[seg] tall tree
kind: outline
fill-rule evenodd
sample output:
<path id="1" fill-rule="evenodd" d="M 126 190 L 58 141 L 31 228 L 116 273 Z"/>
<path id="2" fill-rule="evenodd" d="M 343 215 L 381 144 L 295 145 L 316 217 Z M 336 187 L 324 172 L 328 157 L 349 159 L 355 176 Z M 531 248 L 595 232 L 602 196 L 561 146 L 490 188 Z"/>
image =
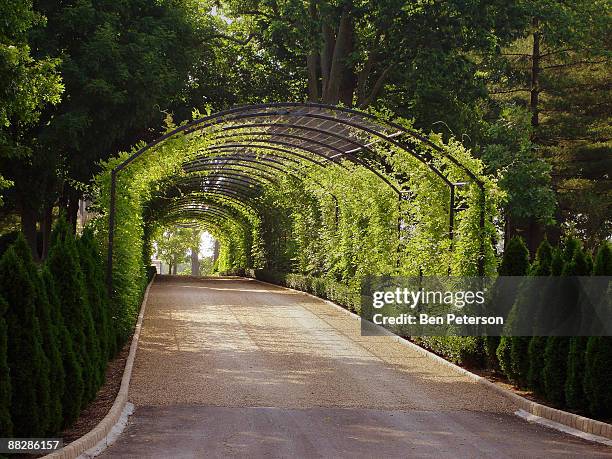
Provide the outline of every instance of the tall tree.
<path id="1" fill-rule="evenodd" d="M 0 190 L 9 186 L 16 178 L 12 170 L 15 164 L 29 164 L 37 161 L 36 142 L 29 137 L 28 131 L 39 119 L 43 108 L 48 104 L 58 103 L 62 89 L 61 80 L 56 68 L 59 61 L 48 57 L 36 58 L 28 42 L 28 34 L 33 27 L 44 27 L 45 18 L 32 10 L 32 0 L 18 2 L 2 0 L 0 6 L 2 17 L 0 24 L 0 169 L 9 177 L 0 177 Z M 21 214 L 21 223 L 35 254 L 35 214 L 32 210 L 31 195 L 35 194 L 36 189 L 30 189 L 29 194 L 21 194 L 14 204 Z"/>
<path id="2" fill-rule="evenodd" d="M 587 247 L 593 248 L 598 241 L 607 237 L 612 229 L 610 214 L 612 203 L 609 173 L 612 156 L 610 137 L 610 94 L 609 87 L 610 61 L 609 32 L 611 25 L 609 3 L 601 0 L 529 0 L 520 3 L 531 19 L 522 37 L 496 55 L 490 55 L 486 71 L 491 78 L 491 91 L 500 100 L 521 105 L 529 109 L 534 148 L 540 158 L 545 158 L 552 166 L 553 183 L 559 204 L 556 217 L 559 225 L 566 225 L 575 230 L 587 243 Z M 539 223 L 535 217 L 522 226 Z M 554 238 L 558 240 L 558 231 L 553 231 Z"/>
<path id="3" fill-rule="evenodd" d="M 39 152 L 38 161 L 18 161 L 11 165 L 11 177 L 16 183 L 13 209 L 21 212 L 23 228 L 35 253 L 37 220 L 47 242 L 50 231 L 51 209 L 56 204 L 66 208 L 68 217 L 74 228 L 78 203 L 83 194 L 82 183 L 87 183 L 98 169 L 97 162 L 129 147 L 138 140 L 148 140 L 157 135 L 155 129 L 173 104 L 183 104 L 191 70 L 203 46 L 201 39 L 206 24 L 199 19 L 199 2 L 188 0 L 164 0 L 157 2 L 130 0 L 119 2 L 76 0 L 61 2 L 39 0 L 34 3 L 35 10 L 47 18 L 45 24 L 38 22 L 28 35 L 33 56 L 47 62 L 57 62 L 48 59 L 61 58 L 60 69 L 66 91 L 61 103 L 44 111 L 33 128 L 26 133 L 32 147 Z"/>

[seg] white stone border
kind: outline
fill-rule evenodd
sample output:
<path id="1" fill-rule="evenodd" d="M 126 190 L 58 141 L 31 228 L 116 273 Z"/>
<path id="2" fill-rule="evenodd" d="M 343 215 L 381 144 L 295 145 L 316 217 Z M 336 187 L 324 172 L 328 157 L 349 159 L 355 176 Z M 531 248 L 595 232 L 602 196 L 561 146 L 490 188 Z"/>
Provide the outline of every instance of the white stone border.
<path id="1" fill-rule="evenodd" d="M 389 335 L 398 342 L 424 356 L 461 374 L 509 399 L 518 405 L 519 409 L 515 414 L 531 422 L 538 422 L 549 427 L 599 443 L 612 446 L 612 425 L 589 418 L 550 407 L 534 402 L 523 397 L 461 367 L 417 345 L 390 332 L 386 329 L 370 322 L 372 327 L 376 327 L 384 334 Z M 258 282 L 289 290 L 298 293 L 320 300 L 358 320 L 363 320 L 360 316 L 337 304 L 319 297 L 310 293 L 248 277 Z"/>
<path id="2" fill-rule="evenodd" d="M 88 433 L 63 448 L 43 457 L 43 459 L 74 459 L 82 455 L 83 458 L 89 458 L 101 453 L 107 447 L 113 443 L 126 426 L 128 417 L 133 411 L 133 405 L 128 402 L 128 394 L 132 371 L 150 288 L 155 278 L 154 274 L 145 291 L 138 318 L 133 335 L 129 353 L 126 361 L 120 388 L 116 398 L 111 408 L 105 417 Z"/>

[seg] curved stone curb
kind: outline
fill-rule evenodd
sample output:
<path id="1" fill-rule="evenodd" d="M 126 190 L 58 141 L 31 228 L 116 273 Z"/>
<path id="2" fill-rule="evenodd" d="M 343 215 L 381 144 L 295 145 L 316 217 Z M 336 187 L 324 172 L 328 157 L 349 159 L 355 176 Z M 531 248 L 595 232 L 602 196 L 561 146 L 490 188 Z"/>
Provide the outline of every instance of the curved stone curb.
<path id="1" fill-rule="evenodd" d="M 534 402 L 523 397 L 461 367 L 411 342 L 392 333 L 380 326 L 372 324 L 372 327 L 378 328 L 382 333 L 390 336 L 398 342 L 422 355 L 427 358 L 450 368 L 456 372 L 461 374 L 511 400 L 522 410 L 532 415 L 555 422 L 590 435 L 588 440 L 609 445 L 612 438 L 612 425 L 589 418 L 550 407 Z M 255 279 L 252 279 L 258 282 L 286 289 L 320 300 L 358 320 L 363 320 L 360 316 L 339 305 L 306 292 Z"/>
<path id="2" fill-rule="evenodd" d="M 122 431 L 126 423 L 122 423 L 122 419 L 127 421 L 127 412 L 131 406 L 128 402 L 128 393 L 130 381 L 145 310 L 150 288 L 154 281 L 155 275 L 146 288 L 132 340 L 129 353 L 127 358 L 119 391 L 115 400 L 110 410 L 98 425 L 86 434 L 63 448 L 43 457 L 43 459 L 74 459 L 87 452 L 93 448 L 98 454 L 113 442 L 119 433 L 115 427 L 118 423 L 124 426 L 118 426 Z M 90 454 L 84 457 L 91 457 Z"/>

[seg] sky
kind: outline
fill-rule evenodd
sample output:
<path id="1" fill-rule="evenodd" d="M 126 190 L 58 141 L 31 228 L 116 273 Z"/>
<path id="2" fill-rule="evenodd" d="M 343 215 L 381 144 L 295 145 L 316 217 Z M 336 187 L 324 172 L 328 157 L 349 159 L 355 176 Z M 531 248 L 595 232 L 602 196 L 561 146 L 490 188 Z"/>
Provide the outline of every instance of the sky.
<path id="1" fill-rule="evenodd" d="M 210 257 L 213 255 L 214 243 L 214 239 L 212 235 L 207 231 L 203 231 L 201 236 L 200 253 L 200 257 Z"/>

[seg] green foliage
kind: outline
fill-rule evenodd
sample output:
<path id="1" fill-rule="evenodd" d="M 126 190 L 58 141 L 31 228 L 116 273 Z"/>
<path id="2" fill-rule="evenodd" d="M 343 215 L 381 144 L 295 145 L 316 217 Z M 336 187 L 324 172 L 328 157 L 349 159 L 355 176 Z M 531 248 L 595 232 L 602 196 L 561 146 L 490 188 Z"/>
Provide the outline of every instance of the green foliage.
<path id="1" fill-rule="evenodd" d="M 56 291 L 62 292 L 61 306 L 65 324 L 71 335 L 73 348 L 77 355 L 79 364 L 83 372 L 84 392 L 83 396 L 79 403 L 83 406 L 89 401 L 93 399 L 103 379 L 100 362 L 100 350 L 93 318 L 88 299 L 83 273 L 80 265 L 75 238 L 70 232 L 64 219 L 60 219 L 53 231 L 53 243 L 47 260 L 47 264 L 53 277 Z"/>
<path id="2" fill-rule="evenodd" d="M 7 300 L 8 308 L 5 317 L 8 334 L 8 346 L 7 359 L 10 370 L 12 392 L 11 407 L 11 416 L 13 424 L 13 434 L 20 437 L 43 436 L 47 433 L 49 425 L 48 418 L 49 408 L 49 388 L 48 362 L 43 349 L 39 322 L 36 316 L 36 290 L 31 277 L 14 248 L 10 247 L 0 259 L 0 294 Z"/>
<path id="3" fill-rule="evenodd" d="M 502 371 L 510 380 L 520 385 L 524 385 L 528 368 L 527 354 L 528 342 L 524 337 L 510 335 L 501 337 L 496 353 L 497 360 Z M 499 276 L 525 276 L 529 269 L 529 252 L 522 238 L 514 237 L 507 244 L 499 269 Z M 508 288 L 501 289 L 494 286 L 494 291 L 492 297 L 493 304 L 502 315 L 507 316 L 510 327 L 507 331 L 511 330 L 512 321 L 518 320 L 518 306 L 521 302 L 517 297 L 518 291 L 504 291 Z"/>
<path id="4" fill-rule="evenodd" d="M 484 360 L 484 351 L 482 339 L 478 337 L 447 336 L 449 337 L 411 337 L 414 342 L 427 348 L 454 363 L 471 367 L 481 367 Z"/>
<path id="5" fill-rule="evenodd" d="M 166 263 L 175 275 L 178 263 L 183 263 L 187 261 L 187 253 L 192 245 L 192 233 L 191 229 L 177 227 L 179 228 L 170 228 L 163 231 L 158 231 L 158 235 L 152 236 L 154 241 L 158 258 Z"/>
<path id="6" fill-rule="evenodd" d="M 59 381 L 53 381 L 54 391 L 57 391 L 61 398 L 63 421 L 62 427 L 70 426 L 77 419 L 79 415 L 84 392 L 83 372 L 73 345 L 72 337 L 66 326 L 65 321 L 62 315 L 62 305 L 60 299 L 56 290 L 53 277 L 47 266 L 43 266 L 41 274 L 51 309 L 51 321 L 55 326 L 57 333 L 57 338 L 61 352 L 62 364 L 65 378 L 63 384 Z"/>
<path id="7" fill-rule="evenodd" d="M 56 70 L 57 61 L 49 58 L 37 59 L 33 57 L 28 41 L 28 34 L 31 28 L 44 23 L 44 18 L 32 10 L 32 0 L 17 2 L 3 0 L 0 4 L 3 20 L 0 26 L 0 147 L 0 159 L 23 157 L 29 153 L 29 149 L 21 143 L 22 139 L 17 134 L 19 128 L 30 126 L 37 121 L 44 106 L 49 103 L 57 103 L 62 90 L 61 79 Z"/>
<path id="8" fill-rule="evenodd" d="M 559 406 L 563 406 L 565 402 L 565 383 L 567 375 L 567 367 L 569 348 L 569 338 L 562 336 L 549 336 L 547 339 L 544 354 L 544 358 L 545 364 L 542 372 L 544 387 L 544 392 L 547 400 Z"/>
<path id="9" fill-rule="evenodd" d="M 14 249 L 22 261 L 26 270 L 30 273 L 35 292 L 35 297 L 36 316 L 39 321 L 42 339 L 41 343 L 48 361 L 48 368 L 44 370 L 48 373 L 48 377 L 51 384 L 48 390 L 49 401 L 42 403 L 47 406 L 46 410 L 41 409 L 40 414 L 47 419 L 48 427 L 47 433 L 53 435 L 60 432 L 62 425 L 62 396 L 64 389 L 64 382 L 65 376 L 62 359 L 60 343 L 55 315 L 52 309 L 44 282 L 38 268 L 33 261 L 30 249 L 22 235 L 20 235 L 13 246 Z"/>
<path id="10" fill-rule="evenodd" d="M 115 355 L 116 351 L 116 338 L 112 324 L 106 286 L 104 281 L 105 277 L 102 268 L 102 263 L 96 242 L 92 233 L 91 229 L 86 229 L 77 242 L 77 247 L 80 260 L 80 265 L 83 272 L 88 301 L 91 310 L 93 321 L 95 325 L 96 335 L 100 350 L 99 366 L 101 374 L 104 374 L 107 361 Z"/>
<path id="11" fill-rule="evenodd" d="M 528 387 L 538 394 L 542 396 L 545 392 L 543 373 L 545 362 L 545 352 L 547 340 L 547 337 L 535 336 L 530 339 L 528 350 L 529 368 L 527 378 Z"/>
<path id="12" fill-rule="evenodd" d="M 513 237 L 508 243 L 504 251 L 504 255 L 498 271 L 500 276 L 523 276 L 528 272 L 529 266 L 529 253 L 523 239 L 519 237 Z"/>
<path id="13" fill-rule="evenodd" d="M 292 273 L 284 273 L 262 270 L 254 270 L 253 275 L 256 279 L 285 286 L 296 290 L 300 290 L 334 302 L 344 307 L 349 310 L 359 314 L 361 306 L 361 298 L 359 292 L 340 282 L 327 278 L 320 278 L 311 276 Z"/>
<path id="14" fill-rule="evenodd" d="M 544 355 L 547 339 L 546 337 L 538 336 L 534 336 L 529 340 L 528 349 L 528 359 L 529 363 L 527 375 L 527 385 L 538 394 L 542 395 L 544 393 L 543 374 L 544 362 Z M 535 276 L 546 276 L 551 275 L 553 254 L 553 249 L 549 242 L 545 239 L 538 248 L 535 259 L 530 271 L 530 275 Z M 543 294 L 540 301 L 536 302 L 534 310 L 531 312 L 536 323 L 542 323 L 541 313 L 547 306 L 546 295 Z M 537 331 L 534 327 L 534 332 Z"/>
<path id="15" fill-rule="evenodd" d="M 498 120 L 489 127 L 487 134 L 487 143 L 483 150 L 482 157 L 486 165 L 486 171 L 498 177 L 498 184 L 506 193 L 504 205 L 504 215 L 513 222 L 523 222 L 531 220 L 536 220 L 543 224 L 552 224 L 556 203 L 552 187 L 550 173 L 551 168 L 549 164 L 538 156 L 532 141 L 533 129 L 530 123 L 531 114 L 525 109 L 510 105 L 502 109 Z"/>
<path id="16" fill-rule="evenodd" d="M 514 373 L 513 368 L 511 364 L 512 360 L 511 354 L 512 346 L 512 340 L 510 336 L 502 336 L 500 339 L 499 344 L 496 351 L 497 360 L 499 364 L 501 371 L 505 374 L 507 378 L 513 382 L 518 383 L 518 379 L 516 374 Z"/>
<path id="17" fill-rule="evenodd" d="M 551 263 L 551 275 L 556 276 L 560 276 L 563 271 L 565 262 L 563 258 L 562 252 L 558 249 L 553 250 L 553 255 Z"/>
<path id="18" fill-rule="evenodd" d="M 596 255 L 593 266 L 593 275 L 598 276 L 608 276 L 612 275 L 612 246 L 609 242 L 605 241 L 600 247 Z"/>
<path id="19" fill-rule="evenodd" d="M 10 407 L 11 407 L 11 384 L 10 371 L 7 358 L 7 326 L 4 317 L 5 313 L 9 306 L 4 299 L 0 296 L 0 434 L 4 437 L 11 437 L 13 429 Z"/>
<path id="20" fill-rule="evenodd" d="M 523 387 L 527 387 L 528 381 L 528 376 L 530 365 L 529 355 L 528 352 L 531 339 L 525 336 L 513 336 L 510 340 L 510 357 L 511 373 L 518 386 Z"/>
<path id="21" fill-rule="evenodd" d="M 535 258 L 530 271 L 530 275 L 537 276 L 547 276 L 551 274 L 551 267 L 553 255 L 553 248 L 546 238 L 540 245 L 537 250 Z"/>
<path id="22" fill-rule="evenodd" d="M 567 367 L 567 377 L 565 383 L 565 397 L 568 407 L 575 409 L 584 409 L 586 406 L 586 399 L 584 391 L 583 382 L 585 366 L 585 355 L 588 337 L 579 336 L 579 337 L 570 337 Z"/>
<path id="23" fill-rule="evenodd" d="M 584 391 L 588 404 L 589 411 L 594 414 L 608 418 L 612 413 L 612 391 L 610 391 L 610 382 L 612 379 L 612 349 L 612 338 L 607 336 L 588 337 L 585 355 Z"/>

